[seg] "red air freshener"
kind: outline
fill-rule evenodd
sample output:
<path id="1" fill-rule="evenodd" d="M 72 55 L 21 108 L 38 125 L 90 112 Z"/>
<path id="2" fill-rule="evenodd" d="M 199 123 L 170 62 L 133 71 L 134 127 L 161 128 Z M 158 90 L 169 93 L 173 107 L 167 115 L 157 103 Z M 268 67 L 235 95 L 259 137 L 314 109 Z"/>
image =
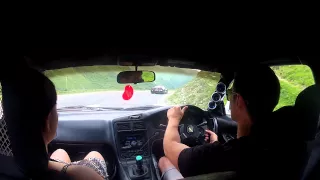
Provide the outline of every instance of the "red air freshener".
<path id="1" fill-rule="evenodd" d="M 133 87 L 129 85 L 126 85 L 124 91 L 123 95 L 122 96 L 124 100 L 130 100 L 132 98 L 133 94 Z"/>

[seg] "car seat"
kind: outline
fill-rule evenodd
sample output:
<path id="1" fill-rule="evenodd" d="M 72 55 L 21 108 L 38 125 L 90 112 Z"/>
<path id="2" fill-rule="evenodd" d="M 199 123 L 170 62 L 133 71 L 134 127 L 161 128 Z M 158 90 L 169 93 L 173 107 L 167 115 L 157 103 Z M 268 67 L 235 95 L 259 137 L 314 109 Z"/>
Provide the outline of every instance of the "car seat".
<path id="1" fill-rule="evenodd" d="M 294 141 L 300 140 L 307 141 L 315 139 L 316 134 L 318 121 L 320 110 L 319 106 L 320 100 L 319 93 L 319 86 L 316 85 L 312 85 L 301 92 L 297 97 L 294 106 L 285 106 L 277 110 L 273 114 L 273 120 L 278 126 L 273 129 L 274 133 L 280 133 L 290 135 L 291 133 L 295 133 Z"/>
<path id="2" fill-rule="evenodd" d="M 277 177 L 280 175 L 287 179 L 297 179 L 301 177 L 303 173 L 303 169 L 309 156 L 307 149 L 308 149 L 308 142 L 315 138 L 317 126 L 319 116 L 320 106 L 319 107 L 320 99 L 316 97 L 319 92 L 319 86 L 313 85 L 302 91 L 297 97 L 294 106 L 285 106 L 275 111 L 268 122 L 261 129 L 262 139 L 262 144 L 272 143 L 272 148 L 267 151 L 273 155 L 265 159 L 269 164 L 266 166 L 273 166 L 274 173 Z"/>
<path id="3" fill-rule="evenodd" d="M 26 68 L 22 69 L 11 70 L 12 76 L 1 79 L 3 99 L 3 109 L 5 117 L 5 121 L 7 128 L 7 132 L 1 134 L 2 137 L 7 137 L 3 134 L 8 133 L 10 142 L 10 145 L 6 144 L 8 148 L 11 144 L 12 153 L 16 167 L 16 170 L 21 173 L 23 177 L 18 177 L 13 174 L 3 173 L 0 177 L 8 179 L 26 178 L 29 179 L 69 179 L 66 175 L 59 172 L 48 170 L 48 157 L 42 136 L 41 129 L 39 128 L 40 124 L 39 109 L 38 110 L 39 104 L 36 104 L 32 101 L 35 94 L 30 86 L 30 81 L 33 81 L 28 77 L 31 69 Z M 6 162 L 12 161 L 12 157 L 9 157 Z M 15 76 L 19 74 L 19 77 Z"/>
<path id="4" fill-rule="evenodd" d="M 305 166 L 302 178 L 302 180 L 307 180 L 320 179 L 320 137 L 316 136 L 316 138 L 315 140 L 310 142 L 309 145 L 309 158 Z M 320 119 L 319 117 L 319 121 L 320 123 Z"/>
<path id="5" fill-rule="evenodd" d="M 299 121 L 297 122 L 301 128 L 300 128 L 302 131 L 301 136 L 302 134 L 304 140 L 312 140 L 315 138 L 317 130 L 317 126 L 320 112 L 320 89 L 319 85 L 312 85 L 301 92 L 298 96 L 295 103 L 295 108 L 297 111 L 297 118 L 299 118 Z"/>
<path id="6" fill-rule="evenodd" d="M 297 98 L 296 103 L 301 115 L 299 118 L 303 118 L 307 120 L 307 123 L 302 125 L 305 130 L 303 134 L 305 139 L 309 141 L 308 144 L 308 156 L 302 177 L 303 180 L 314 179 L 320 179 L 320 135 L 319 137 L 320 131 L 320 85 L 313 85 L 304 90 Z"/>

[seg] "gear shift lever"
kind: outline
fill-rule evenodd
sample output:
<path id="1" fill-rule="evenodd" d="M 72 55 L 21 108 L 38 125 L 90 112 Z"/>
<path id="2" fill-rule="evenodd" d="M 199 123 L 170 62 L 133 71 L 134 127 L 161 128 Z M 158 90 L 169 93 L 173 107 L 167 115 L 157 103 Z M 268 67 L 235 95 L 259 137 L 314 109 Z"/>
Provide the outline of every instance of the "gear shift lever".
<path id="1" fill-rule="evenodd" d="M 143 165 L 142 167 L 143 163 L 143 159 L 142 156 L 138 155 L 137 157 L 136 155 L 136 168 L 137 166 L 136 172 L 140 175 L 144 174 Z"/>
<path id="2" fill-rule="evenodd" d="M 139 155 L 135 157 L 136 163 L 130 166 L 129 167 L 129 175 L 131 179 L 137 179 L 135 180 L 146 178 L 144 177 L 148 176 L 148 168 L 144 165 L 143 164 L 143 157 L 140 155 Z"/>

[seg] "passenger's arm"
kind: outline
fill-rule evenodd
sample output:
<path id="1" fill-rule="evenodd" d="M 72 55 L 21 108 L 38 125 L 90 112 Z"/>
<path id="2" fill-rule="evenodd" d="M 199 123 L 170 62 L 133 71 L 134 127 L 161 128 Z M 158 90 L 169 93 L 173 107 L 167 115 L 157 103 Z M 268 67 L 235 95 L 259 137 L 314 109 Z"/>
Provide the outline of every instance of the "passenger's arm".
<path id="1" fill-rule="evenodd" d="M 179 136 L 178 127 L 180 122 L 182 118 L 187 107 L 182 108 L 178 107 L 174 107 L 170 109 L 169 109 L 167 113 L 168 119 L 168 123 L 166 131 L 164 137 L 163 145 L 164 147 L 164 152 L 166 156 L 177 169 L 179 168 L 178 165 L 178 158 L 182 150 L 189 148 L 189 147 L 181 143 L 180 134 Z"/>

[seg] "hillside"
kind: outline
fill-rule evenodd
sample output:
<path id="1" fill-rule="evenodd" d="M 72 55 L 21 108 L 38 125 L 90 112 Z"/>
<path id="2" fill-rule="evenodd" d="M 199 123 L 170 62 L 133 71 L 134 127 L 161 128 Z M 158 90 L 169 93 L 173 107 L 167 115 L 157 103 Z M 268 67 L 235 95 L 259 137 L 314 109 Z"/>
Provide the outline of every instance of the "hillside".
<path id="1" fill-rule="evenodd" d="M 169 104 L 190 104 L 195 105 L 201 108 L 202 109 L 206 109 L 209 102 L 212 94 L 215 90 L 217 84 L 220 78 L 220 74 L 219 73 L 215 73 L 203 71 L 200 71 L 194 79 L 182 87 L 176 90 L 172 95 L 168 97 L 167 102 Z"/>

